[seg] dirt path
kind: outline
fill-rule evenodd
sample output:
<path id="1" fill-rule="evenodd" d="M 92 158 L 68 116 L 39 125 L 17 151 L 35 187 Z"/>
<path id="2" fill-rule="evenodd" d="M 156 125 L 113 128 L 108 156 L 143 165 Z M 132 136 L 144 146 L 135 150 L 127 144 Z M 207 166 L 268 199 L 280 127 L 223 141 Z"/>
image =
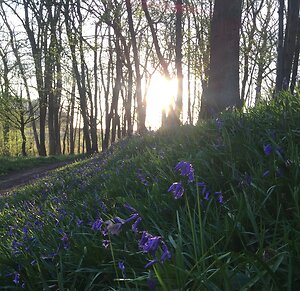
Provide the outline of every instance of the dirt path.
<path id="1" fill-rule="evenodd" d="M 44 177 L 48 174 L 53 170 L 64 166 L 72 163 L 75 161 L 65 161 L 63 162 L 59 162 L 52 164 L 42 166 L 29 169 L 22 170 L 11 174 L 0 177 L 0 196 L 6 194 L 14 189 L 19 187 L 30 183 L 33 182 L 38 179 Z"/>

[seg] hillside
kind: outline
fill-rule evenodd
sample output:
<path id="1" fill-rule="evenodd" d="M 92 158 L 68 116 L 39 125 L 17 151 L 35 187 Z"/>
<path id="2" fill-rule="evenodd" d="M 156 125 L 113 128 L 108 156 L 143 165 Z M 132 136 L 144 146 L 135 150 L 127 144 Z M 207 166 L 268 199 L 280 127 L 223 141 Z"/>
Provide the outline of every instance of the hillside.
<path id="1" fill-rule="evenodd" d="M 300 286 L 299 264 L 300 258 L 300 102 L 299 97 L 284 96 L 275 102 L 263 103 L 246 113 L 226 113 L 196 126 L 186 126 L 122 140 L 105 153 L 91 159 L 76 163 L 56 172 L 36 185 L 29 185 L 0 200 L 1 243 L 0 248 L 0 288 L 34 290 L 261 290 L 297 290 Z"/>

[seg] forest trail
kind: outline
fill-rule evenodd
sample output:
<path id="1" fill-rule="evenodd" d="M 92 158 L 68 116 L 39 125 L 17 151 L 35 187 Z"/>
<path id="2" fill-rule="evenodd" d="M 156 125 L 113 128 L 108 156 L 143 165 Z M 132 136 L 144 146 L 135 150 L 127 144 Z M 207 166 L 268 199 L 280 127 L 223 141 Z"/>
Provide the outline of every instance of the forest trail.
<path id="1" fill-rule="evenodd" d="M 21 170 L 4 176 L 0 176 L 0 196 L 8 195 L 11 191 L 21 186 L 23 186 L 29 184 L 38 180 L 39 179 L 44 177 L 49 174 L 54 170 L 75 162 L 76 161 L 62 161 L 64 162 L 59 162 L 51 164 L 28 169 Z"/>

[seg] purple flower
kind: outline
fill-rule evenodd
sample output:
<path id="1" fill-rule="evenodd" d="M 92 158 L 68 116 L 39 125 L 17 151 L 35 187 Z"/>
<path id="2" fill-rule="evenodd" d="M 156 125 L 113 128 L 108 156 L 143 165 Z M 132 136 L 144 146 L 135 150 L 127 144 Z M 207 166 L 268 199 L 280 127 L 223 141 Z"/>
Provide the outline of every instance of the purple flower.
<path id="1" fill-rule="evenodd" d="M 61 239 L 62 243 L 63 241 L 63 246 L 65 250 L 68 250 L 70 246 L 69 238 L 68 237 L 66 233 L 63 233 L 63 235 Z"/>
<path id="2" fill-rule="evenodd" d="M 143 231 L 142 234 L 142 236 L 139 242 L 139 246 L 141 249 L 146 242 L 147 242 L 150 237 L 152 237 L 152 235 L 145 231 Z"/>
<path id="3" fill-rule="evenodd" d="M 206 187 L 206 183 L 204 182 L 198 182 L 197 185 L 199 187 Z"/>
<path id="4" fill-rule="evenodd" d="M 125 207 L 123 208 L 125 208 L 131 212 L 133 213 L 137 213 L 138 211 L 126 202 L 123 206 Z"/>
<path id="5" fill-rule="evenodd" d="M 124 224 L 125 222 L 125 220 L 117 216 L 118 217 L 113 218 L 113 222 L 116 223 Z"/>
<path id="6" fill-rule="evenodd" d="M 20 280 L 20 275 L 17 271 L 14 276 L 13 282 L 16 284 L 19 284 Z"/>
<path id="7" fill-rule="evenodd" d="M 83 224 L 83 220 L 77 219 L 76 223 L 78 227 L 79 226 Z"/>
<path id="8" fill-rule="evenodd" d="M 118 267 L 122 272 L 123 277 L 125 278 L 126 277 L 125 268 L 124 262 L 120 261 L 118 263 Z"/>
<path id="9" fill-rule="evenodd" d="M 220 203 L 222 204 L 223 202 L 223 196 L 222 192 L 215 192 L 215 196 L 216 195 L 219 202 Z"/>
<path id="10" fill-rule="evenodd" d="M 158 260 L 156 259 L 154 259 L 152 260 L 145 265 L 144 268 L 148 268 L 154 264 L 158 262 Z"/>
<path id="11" fill-rule="evenodd" d="M 266 156 L 269 156 L 272 152 L 272 148 L 271 144 L 267 144 L 263 146 L 264 152 Z"/>
<path id="12" fill-rule="evenodd" d="M 209 191 L 205 192 L 205 194 L 204 199 L 207 200 L 209 199 L 210 192 Z"/>
<path id="13" fill-rule="evenodd" d="M 183 196 L 184 190 L 184 189 L 181 182 L 176 182 L 174 183 L 169 187 L 168 192 L 172 192 L 174 194 L 174 198 L 177 199 L 181 198 Z"/>
<path id="14" fill-rule="evenodd" d="M 266 170 L 263 174 L 263 177 L 269 176 L 270 172 L 270 170 Z"/>
<path id="15" fill-rule="evenodd" d="M 107 249 L 110 243 L 110 241 L 108 240 L 103 240 L 102 243 L 103 247 Z"/>
<path id="16" fill-rule="evenodd" d="M 189 182 L 193 182 L 194 180 L 194 170 L 191 164 L 187 162 L 181 161 L 175 166 L 175 170 L 180 173 L 181 176 L 187 176 Z"/>
<path id="17" fill-rule="evenodd" d="M 149 253 L 154 256 L 155 253 L 160 243 L 161 239 L 161 237 L 159 236 L 153 236 L 149 238 L 148 239 L 143 245 L 142 248 L 145 253 Z"/>
<path id="18" fill-rule="evenodd" d="M 101 218 L 96 220 L 95 221 L 92 226 L 92 229 L 95 230 L 100 230 L 103 223 L 103 221 Z"/>
<path id="19" fill-rule="evenodd" d="M 163 241 L 162 244 L 162 250 L 163 252 L 160 259 L 163 264 L 167 258 L 169 261 L 171 258 L 171 254 L 168 249 L 166 244 Z"/>
<path id="20" fill-rule="evenodd" d="M 137 219 L 132 226 L 132 231 L 136 233 L 137 233 L 138 229 L 137 228 L 140 223 L 141 223 L 142 219 L 143 218 L 139 217 Z"/>
<path id="21" fill-rule="evenodd" d="M 133 220 L 134 220 L 139 217 L 139 214 L 135 213 L 136 214 L 133 214 L 128 218 L 123 222 L 126 223 L 127 223 Z"/>

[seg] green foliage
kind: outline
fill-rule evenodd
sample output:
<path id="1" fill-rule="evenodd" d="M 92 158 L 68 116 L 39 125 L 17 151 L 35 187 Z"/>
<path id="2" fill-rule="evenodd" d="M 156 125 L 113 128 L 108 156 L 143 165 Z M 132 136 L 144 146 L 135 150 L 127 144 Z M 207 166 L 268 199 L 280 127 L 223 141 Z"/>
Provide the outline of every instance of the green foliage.
<path id="1" fill-rule="evenodd" d="M 50 179 L 42 181 L 38 186 L 29 186 L 7 198 L 2 198 L 0 208 L 1 241 L 0 252 L 0 285 L 9 288 L 24 288 L 30 290 L 52 289 L 67 290 L 146 290 L 148 279 L 155 279 L 159 290 L 297 290 L 300 286 L 299 266 L 300 252 L 299 228 L 300 224 L 300 160 L 299 156 L 300 144 L 300 101 L 298 97 L 283 96 L 274 101 L 262 104 L 246 113 L 225 113 L 218 118 L 194 127 L 188 126 L 124 140 L 102 155 L 59 171 Z M 138 247 L 144 229 L 165 243 L 172 255 L 171 259 L 162 263 L 158 262 L 148 268 L 143 268 L 154 256 Z M 132 232 L 131 226 L 134 221 L 121 223 L 121 229 L 116 229 L 117 222 L 132 217 L 133 213 L 123 206 L 125 202 L 134 207 L 142 220 L 137 233 Z M 193 178 L 174 167 L 181 161 L 192 163 L 194 172 Z M 181 182 L 184 189 L 183 197 L 176 199 L 168 189 L 175 182 Z M 158 260 L 165 251 L 161 243 L 155 253 Z M 125 270 L 119 268 L 119 262 L 124 262 Z M 106 225 L 109 230 L 106 237 L 103 233 Z"/>

